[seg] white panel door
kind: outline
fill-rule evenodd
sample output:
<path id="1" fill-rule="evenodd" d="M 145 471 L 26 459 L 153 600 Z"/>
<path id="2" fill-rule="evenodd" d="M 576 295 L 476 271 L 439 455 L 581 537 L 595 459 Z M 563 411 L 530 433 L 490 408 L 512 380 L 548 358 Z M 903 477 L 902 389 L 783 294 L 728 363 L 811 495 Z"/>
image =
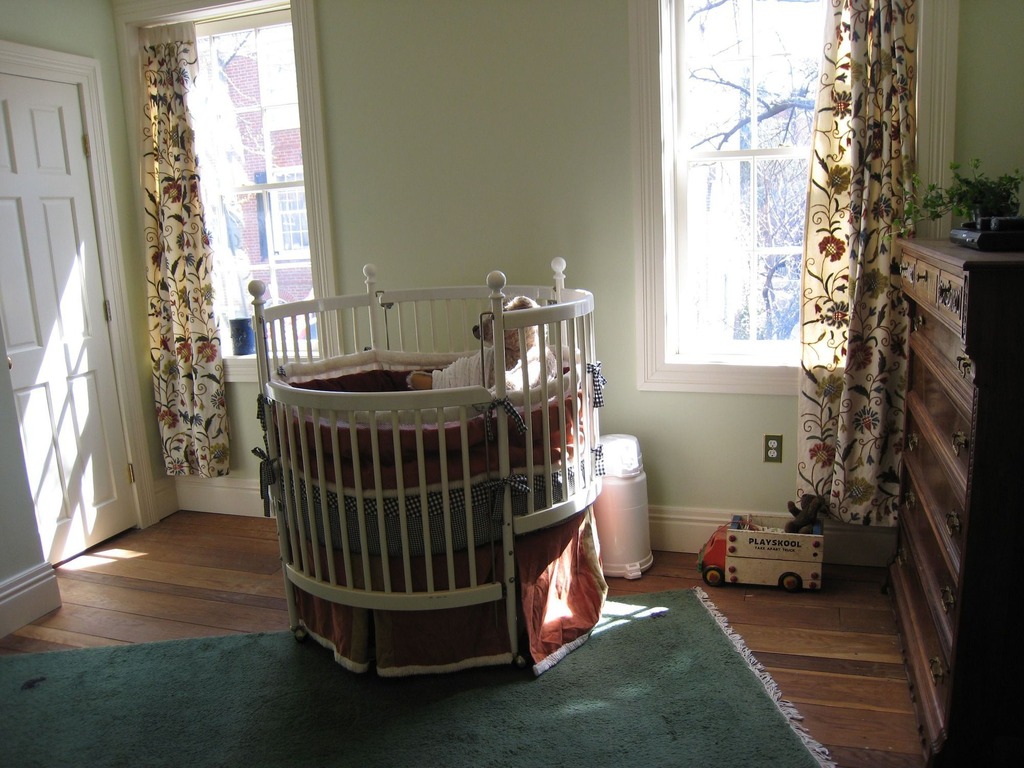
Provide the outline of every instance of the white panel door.
<path id="1" fill-rule="evenodd" d="M 118 404 L 107 323 L 78 89 L 72 84 L 0 74 L 0 310 L 29 478 L 43 549 L 51 563 L 63 561 L 137 523 L 129 480 L 126 442 Z"/>

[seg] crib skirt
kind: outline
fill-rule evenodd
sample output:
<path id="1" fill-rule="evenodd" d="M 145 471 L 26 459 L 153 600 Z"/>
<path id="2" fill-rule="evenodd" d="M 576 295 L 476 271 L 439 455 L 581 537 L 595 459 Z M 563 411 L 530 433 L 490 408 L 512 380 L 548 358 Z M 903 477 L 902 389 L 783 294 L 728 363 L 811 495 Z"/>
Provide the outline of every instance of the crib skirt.
<path id="1" fill-rule="evenodd" d="M 510 646 L 504 603 L 496 602 L 441 610 L 419 611 L 368 610 L 332 603 L 293 587 L 301 625 L 320 643 L 333 650 L 337 662 L 354 672 L 364 672 L 375 667 L 377 674 L 387 677 L 458 671 L 467 668 L 511 663 L 516 650 Z M 593 514 L 590 508 L 555 526 L 517 537 L 515 552 L 518 582 L 520 648 L 528 648 L 535 673 L 540 674 L 585 640 L 600 617 L 607 590 L 599 559 Z M 504 580 L 501 555 L 493 557 L 489 547 L 475 549 L 477 572 L 485 575 L 495 570 L 499 579 Z M 456 583 L 466 583 L 467 560 L 460 559 Z M 403 583 L 400 570 L 391 574 L 399 589 Z M 414 577 L 413 590 L 422 591 L 426 586 Z M 437 583 L 446 583 L 446 575 L 435 571 Z"/>

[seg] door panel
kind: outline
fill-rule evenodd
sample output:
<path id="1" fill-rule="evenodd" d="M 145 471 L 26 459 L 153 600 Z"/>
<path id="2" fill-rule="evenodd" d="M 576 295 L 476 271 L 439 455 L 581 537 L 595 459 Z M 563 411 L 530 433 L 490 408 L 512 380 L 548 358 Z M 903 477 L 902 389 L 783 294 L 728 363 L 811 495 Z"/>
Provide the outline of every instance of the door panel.
<path id="1" fill-rule="evenodd" d="M 128 475 L 127 451 L 118 402 L 104 307 L 104 298 L 78 92 L 76 85 L 0 74 L 0 145 L 0 212 L 2 268 L 0 304 L 27 467 L 44 551 L 51 562 L 63 561 L 137 523 Z"/>

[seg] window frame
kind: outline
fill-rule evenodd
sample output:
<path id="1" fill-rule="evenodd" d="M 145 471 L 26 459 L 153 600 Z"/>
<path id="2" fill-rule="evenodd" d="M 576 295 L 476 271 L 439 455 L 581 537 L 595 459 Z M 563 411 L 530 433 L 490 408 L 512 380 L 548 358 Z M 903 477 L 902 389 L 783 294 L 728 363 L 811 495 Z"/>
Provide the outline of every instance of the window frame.
<path id="1" fill-rule="evenodd" d="M 230 17 L 284 10 L 289 11 L 293 34 L 309 245 L 313 290 L 317 297 L 333 294 L 336 289 L 333 239 L 331 223 L 323 104 L 321 96 L 319 53 L 314 0 L 114 0 L 115 27 L 118 31 L 123 92 L 125 96 L 127 125 L 130 137 L 137 136 L 139 129 L 133 106 L 141 103 L 141 88 L 137 74 L 141 65 L 138 43 L 140 30 L 145 27 L 186 21 L 207 22 Z M 257 382 L 256 356 L 237 357 L 224 353 L 227 382 Z M 135 174 L 135 200 L 142 196 L 142 167 L 138 141 L 129 140 L 129 151 Z"/>
<path id="2" fill-rule="evenodd" d="M 798 359 L 791 365 L 760 365 L 721 361 L 693 363 L 671 362 L 667 353 L 666 304 L 666 254 L 675 251 L 671 230 L 666 226 L 666 211 L 675 211 L 674 174 L 666 173 L 666 159 L 674 156 L 668 115 L 663 114 L 662 106 L 671 84 L 662 77 L 662 56 L 670 54 L 673 41 L 670 0 L 629 0 L 629 17 L 634 208 L 634 237 L 637 326 L 637 388 L 642 391 L 661 391 L 796 396 L 799 390 L 800 365 Z M 952 155 L 955 124 L 956 56 L 958 37 L 959 0 L 934 0 L 920 10 L 919 57 L 917 167 L 922 179 L 941 181 Z"/>

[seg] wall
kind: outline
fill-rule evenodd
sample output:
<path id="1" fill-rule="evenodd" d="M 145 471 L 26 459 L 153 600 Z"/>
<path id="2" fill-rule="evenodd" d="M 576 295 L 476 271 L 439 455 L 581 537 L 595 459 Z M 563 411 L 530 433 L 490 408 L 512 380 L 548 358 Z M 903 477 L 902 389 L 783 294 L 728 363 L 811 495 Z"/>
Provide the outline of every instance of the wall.
<path id="1" fill-rule="evenodd" d="M 502 267 L 514 282 L 548 281 L 548 261 L 557 255 L 568 259 L 568 283 L 591 288 L 597 297 L 599 346 L 610 384 L 601 429 L 639 436 L 647 472 L 653 524 L 664 530 L 683 517 L 709 520 L 730 511 L 782 511 L 795 486 L 796 398 L 641 392 L 636 389 L 633 225 L 630 150 L 627 0 L 316 0 L 333 223 L 341 290 L 359 290 L 363 262 L 377 262 L 382 285 L 482 281 L 489 270 Z M 1020 0 L 972 0 L 962 3 L 957 159 L 978 155 L 987 163 L 1024 163 L 1020 146 L 1024 82 L 992 71 L 1019 73 L 1024 25 Z M 126 254 L 133 252 L 135 220 L 110 4 L 102 0 L 0 0 L 4 38 L 94 57 L 102 63 Z M 234 447 L 234 478 L 255 479 L 254 385 L 231 385 L 233 423 L 239 424 Z M 145 397 L 150 398 L 145 349 L 145 306 L 139 299 L 138 384 Z M 786 438 L 782 465 L 761 463 L 762 434 L 781 433 Z M 144 264 L 125 266 L 142 296 Z"/>
<path id="2" fill-rule="evenodd" d="M 973 157 L 981 160 L 981 169 L 994 177 L 1018 169 L 1024 170 L 1024 69 L 1022 49 L 1024 38 L 1024 3 L 1019 0 L 960 0 L 956 117 L 955 161 L 965 166 Z"/>

